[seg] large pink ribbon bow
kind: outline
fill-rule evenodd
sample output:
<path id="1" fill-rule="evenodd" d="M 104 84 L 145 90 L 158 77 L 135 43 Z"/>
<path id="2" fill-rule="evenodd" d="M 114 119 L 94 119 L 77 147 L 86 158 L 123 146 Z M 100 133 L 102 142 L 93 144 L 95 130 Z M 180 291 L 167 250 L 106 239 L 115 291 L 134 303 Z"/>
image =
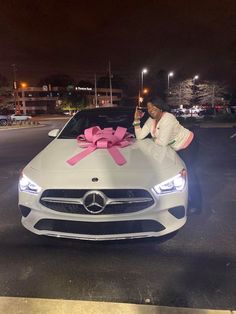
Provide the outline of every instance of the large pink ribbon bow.
<path id="1" fill-rule="evenodd" d="M 96 126 L 84 130 L 84 134 L 77 137 L 77 141 L 80 147 L 87 149 L 74 156 L 67 161 L 70 165 L 74 165 L 97 149 L 107 149 L 110 154 L 114 160 L 118 165 L 122 165 L 126 163 L 125 159 L 118 149 L 118 147 L 122 148 L 132 144 L 133 140 L 133 135 L 127 132 L 127 128 L 119 127 L 115 130 L 112 128 L 106 128 L 102 129 Z"/>

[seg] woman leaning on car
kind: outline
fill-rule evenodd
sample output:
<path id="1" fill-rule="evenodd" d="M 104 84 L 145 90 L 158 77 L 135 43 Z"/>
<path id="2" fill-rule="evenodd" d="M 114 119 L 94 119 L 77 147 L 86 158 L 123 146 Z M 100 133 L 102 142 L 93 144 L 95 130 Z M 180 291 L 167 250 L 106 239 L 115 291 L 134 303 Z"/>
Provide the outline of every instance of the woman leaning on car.
<path id="1" fill-rule="evenodd" d="M 142 118 L 143 114 L 137 107 L 135 111 L 133 124 L 135 129 L 135 134 L 137 139 L 144 139 L 150 133 L 156 145 L 165 146 L 169 146 L 176 151 L 178 151 L 178 153 L 185 163 L 188 171 L 189 185 L 190 205 L 189 210 L 193 212 L 200 212 L 201 208 L 201 195 L 199 186 L 194 167 L 197 155 L 198 147 L 198 142 L 193 132 L 183 127 L 179 122 L 174 115 L 168 112 L 168 107 L 160 97 L 151 96 L 144 100 L 147 106 L 149 117 L 141 128 L 140 123 L 140 119 Z"/>

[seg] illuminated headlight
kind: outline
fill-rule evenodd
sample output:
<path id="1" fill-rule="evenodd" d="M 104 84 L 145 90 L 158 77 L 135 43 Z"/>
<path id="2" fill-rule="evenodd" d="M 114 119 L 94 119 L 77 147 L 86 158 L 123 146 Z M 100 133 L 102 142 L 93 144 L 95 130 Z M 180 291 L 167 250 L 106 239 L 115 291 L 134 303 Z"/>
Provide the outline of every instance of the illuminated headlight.
<path id="1" fill-rule="evenodd" d="M 39 186 L 31 180 L 26 176 L 23 174 L 22 174 L 19 181 L 19 190 L 25 192 L 34 193 L 32 194 L 37 194 L 41 191 L 41 187 Z"/>
<path id="2" fill-rule="evenodd" d="M 162 194 L 172 193 L 174 192 L 183 191 L 184 188 L 186 183 L 186 171 L 184 168 L 179 174 L 174 177 L 163 182 L 155 186 L 154 185 L 154 190 L 157 194 L 161 195 Z"/>

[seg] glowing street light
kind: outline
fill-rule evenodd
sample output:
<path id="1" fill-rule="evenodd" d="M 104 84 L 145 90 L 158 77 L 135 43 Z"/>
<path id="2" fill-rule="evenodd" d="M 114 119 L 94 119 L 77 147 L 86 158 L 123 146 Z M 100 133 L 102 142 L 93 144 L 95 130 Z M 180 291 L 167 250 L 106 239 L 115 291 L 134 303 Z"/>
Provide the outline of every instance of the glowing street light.
<path id="1" fill-rule="evenodd" d="M 20 85 L 22 88 L 25 88 L 29 85 L 25 82 L 21 82 Z"/>
<path id="2" fill-rule="evenodd" d="M 195 75 L 193 79 L 193 83 L 195 84 L 195 81 L 199 79 L 199 75 Z"/>
<path id="3" fill-rule="evenodd" d="M 145 75 L 148 71 L 145 67 L 143 70 L 142 68 L 141 75 L 141 93 L 143 93 L 143 79 L 144 73 Z"/>
<path id="4" fill-rule="evenodd" d="M 173 77 L 174 73 L 173 72 L 169 72 L 168 75 L 168 93 L 169 91 L 169 85 L 170 77 Z"/>
<path id="5" fill-rule="evenodd" d="M 141 72 L 141 86 L 139 86 L 139 91 L 138 102 L 138 106 L 140 106 L 140 105 L 143 100 L 142 96 L 143 94 L 143 78 L 144 74 L 145 74 L 149 71 L 145 68 L 143 68 Z"/>

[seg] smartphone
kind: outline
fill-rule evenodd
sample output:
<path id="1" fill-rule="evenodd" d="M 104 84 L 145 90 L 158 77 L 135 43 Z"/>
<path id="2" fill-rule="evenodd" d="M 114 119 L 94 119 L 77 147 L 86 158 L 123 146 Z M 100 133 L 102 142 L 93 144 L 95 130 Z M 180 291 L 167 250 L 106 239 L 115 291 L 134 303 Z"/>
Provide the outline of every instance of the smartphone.
<path id="1" fill-rule="evenodd" d="M 141 106 L 137 106 L 137 109 L 142 112 L 144 113 L 147 112 L 147 106 L 145 106 L 139 105 Z"/>

